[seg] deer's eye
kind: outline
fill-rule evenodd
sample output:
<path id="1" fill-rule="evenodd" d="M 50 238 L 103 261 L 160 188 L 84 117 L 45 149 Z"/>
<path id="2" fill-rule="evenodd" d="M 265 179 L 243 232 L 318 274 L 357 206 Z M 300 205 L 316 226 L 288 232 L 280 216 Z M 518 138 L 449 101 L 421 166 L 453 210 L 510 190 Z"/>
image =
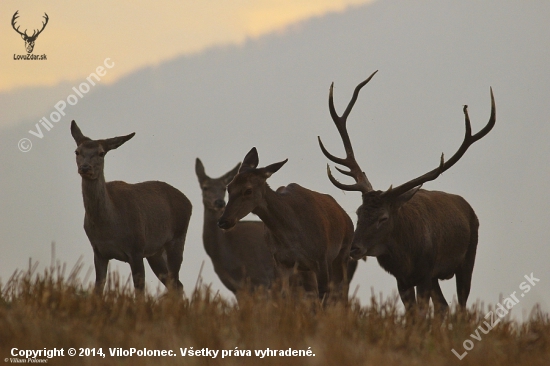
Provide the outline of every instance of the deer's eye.
<path id="1" fill-rule="evenodd" d="M 100 153 L 99 151 L 99 155 L 100 157 L 104 157 L 105 156 L 105 152 L 103 151 L 101 151 Z"/>
<path id="2" fill-rule="evenodd" d="M 377 228 L 378 228 L 382 225 L 388 220 L 388 216 L 384 215 L 385 216 L 380 217 L 377 222 Z"/>
<path id="3" fill-rule="evenodd" d="M 76 150 L 75 153 L 75 155 L 79 156 L 77 155 L 79 155 L 79 151 Z"/>
<path id="4" fill-rule="evenodd" d="M 244 195 L 247 196 L 252 194 L 252 190 L 251 188 L 248 188 L 244 191 Z"/>

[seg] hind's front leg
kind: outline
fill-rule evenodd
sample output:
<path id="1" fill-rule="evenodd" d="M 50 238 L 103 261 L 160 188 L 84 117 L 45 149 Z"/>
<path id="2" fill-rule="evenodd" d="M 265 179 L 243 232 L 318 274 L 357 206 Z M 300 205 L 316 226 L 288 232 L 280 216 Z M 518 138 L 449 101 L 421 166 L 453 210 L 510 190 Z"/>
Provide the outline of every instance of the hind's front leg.
<path id="1" fill-rule="evenodd" d="M 105 284 L 107 274 L 108 264 L 109 260 L 102 257 L 94 248 L 94 265 L 96 274 L 96 278 L 94 292 L 97 294 L 102 294 Z"/>

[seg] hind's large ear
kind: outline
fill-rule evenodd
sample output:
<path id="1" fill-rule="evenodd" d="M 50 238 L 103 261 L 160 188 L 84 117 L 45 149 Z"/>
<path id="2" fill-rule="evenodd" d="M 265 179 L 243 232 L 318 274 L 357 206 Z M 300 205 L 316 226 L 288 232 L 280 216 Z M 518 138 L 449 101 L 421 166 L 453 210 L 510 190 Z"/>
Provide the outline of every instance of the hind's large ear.
<path id="1" fill-rule="evenodd" d="M 103 148 L 105 149 L 105 153 L 113 149 L 117 148 L 133 137 L 134 137 L 135 133 L 131 133 L 131 134 L 124 136 L 119 136 L 107 139 L 102 142 Z"/>
<path id="2" fill-rule="evenodd" d="M 243 160 L 243 162 L 240 167 L 239 172 L 239 173 L 244 171 L 253 169 L 257 168 L 259 161 L 259 159 L 256 147 L 253 147 L 247 154 Z"/>
<path id="3" fill-rule="evenodd" d="M 85 141 L 91 140 L 91 139 L 83 135 L 81 131 L 74 120 L 71 123 L 70 130 L 71 128 L 71 133 L 78 147 L 81 143 Z"/>
<path id="4" fill-rule="evenodd" d="M 205 172 L 205 169 L 200 159 L 198 158 L 196 158 L 195 168 L 195 172 L 198 178 L 200 184 L 201 183 L 208 178 L 208 177 Z"/>
<path id="5" fill-rule="evenodd" d="M 279 170 L 288 160 L 289 159 L 284 159 L 286 160 L 276 163 L 272 164 L 260 169 L 258 169 L 263 175 L 266 179 Z"/>

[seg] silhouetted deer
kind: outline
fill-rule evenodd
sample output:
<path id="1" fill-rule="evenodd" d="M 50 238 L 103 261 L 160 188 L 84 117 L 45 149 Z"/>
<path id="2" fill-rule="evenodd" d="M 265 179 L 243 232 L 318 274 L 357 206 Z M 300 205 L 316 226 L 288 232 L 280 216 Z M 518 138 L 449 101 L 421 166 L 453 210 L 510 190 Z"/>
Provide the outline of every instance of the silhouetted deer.
<path id="1" fill-rule="evenodd" d="M 343 184 L 334 179 L 327 165 L 327 171 L 330 181 L 338 188 L 349 191 L 360 191 L 362 195 L 362 204 L 357 211 L 358 219 L 350 256 L 357 259 L 366 256 L 374 256 L 385 270 L 396 277 L 399 293 L 404 304 L 409 310 L 416 301 L 415 285 L 420 302 L 426 305 L 431 297 L 435 307 L 442 311 L 448 308 L 447 302 L 440 288 L 438 279 L 449 279 L 456 275 L 456 281 L 459 306 L 465 307 L 469 295 L 478 239 L 478 220 L 471 206 L 460 196 L 437 191 L 429 191 L 420 189 L 423 183 L 433 180 L 456 163 L 473 143 L 486 135 L 495 125 L 495 104 L 493 94 L 491 89 L 491 114 L 488 124 L 479 132 L 472 136 L 470 122 L 466 106 L 462 109 L 465 115 L 466 131 L 463 143 L 455 154 L 445 163 L 442 155 L 439 167 L 396 188 L 391 187 L 386 191 L 374 191 L 368 179 L 356 161 L 346 126 L 347 118 L 357 99 L 360 89 L 370 81 L 376 72 L 356 87 L 351 100 L 342 116 L 338 116 L 335 110 L 333 100 L 333 84 L 330 88 L 329 99 L 329 108 L 331 116 L 341 136 L 346 153 L 346 158 L 339 158 L 332 155 L 326 150 L 319 137 L 320 147 L 325 156 L 335 163 L 348 167 L 349 171 L 336 168 L 344 174 L 353 177 L 357 183 L 351 185 Z"/>
<path id="2" fill-rule="evenodd" d="M 219 178 L 211 178 L 207 176 L 201 160 L 197 157 L 195 169 L 201 189 L 204 208 L 203 240 L 204 248 L 211 259 L 216 273 L 224 285 L 236 295 L 238 291 L 252 289 L 262 286 L 266 289 L 270 287 L 275 275 L 275 264 L 272 253 L 267 246 L 265 236 L 265 224 L 261 221 L 240 221 L 230 231 L 224 231 L 217 226 L 217 222 L 223 212 L 226 205 L 225 198 L 227 184 L 234 178 L 238 171 L 240 164 Z"/>
<path id="3" fill-rule="evenodd" d="M 109 259 L 116 259 L 130 264 L 135 289 L 142 292 L 145 285 L 145 271 L 143 259 L 147 259 L 152 270 L 163 284 L 169 288 L 174 286 L 181 291 L 183 287 L 179 279 L 179 272 L 183 258 L 184 244 L 192 209 L 191 203 L 183 193 L 164 182 L 152 181 L 134 184 L 130 184 L 120 181 L 105 182 L 104 171 L 104 157 L 111 150 L 117 148 L 133 137 L 135 133 L 129 135 L 99 140 L 93 140 L 84 136 L 73 120 L 71 126 L 71 133 L 77 145 L 75 152 L 78 172 L 82 178 L 82 191 L 85 211 L 84 228 L 93 248 L 96 277 L 95 290 L 100 293 L 104 287 Z"/>
<path id="4" fill-rule="evenodd" d="M 19 16 L 18 15 L 18 11 L 16 11 L 12 18 L 12 26 L 15 31 L 20 34 L 22 38 L 25 42 L 25 46 L 27 53 L 32 53 L 34 48 L 35 42 L 39 34 L 43 31 L 47 24 L 49 19 L 48 14 L 47 16 L 46 12 L 43 18 L 45 18 L 45 22 L 41 23 L 43 24 L 42 29 L 38 30 L 36 28 L 33 32 L 32 36 L 27 35 L 27 30 L 24 32 L 19 31 L 19 25 L 16 29 L 16 20 Z"/>
<path id="5" fill-rule="evenodd" d="M 218 222 L 219 228 L 228 229 L 234 227 L 239 220 L 251 212 L 259 216 L 269 230 L 267 243 L 273 253 L 279 270 L 283 271 L 292 271 L 296 268 L 301 271 L 307 271 L 314 275 L 317 286 L 312 289 L 305 284 L 306 290 L 314 290 L 322 300 L 333 285 L 336 297 L 347 299 L 348 287 L 348 265 L 353 229 L 352 220 L 331 196 L 312 191 L 293 183 L 273 191 L 265 181 L 286 163 L 288 159 L 262 168 L 257 168 L 259 160 L 256 148 L 252 148 L 245 157 L 237 174 L 227 187 L 229 198 L 224 212 Z"/>

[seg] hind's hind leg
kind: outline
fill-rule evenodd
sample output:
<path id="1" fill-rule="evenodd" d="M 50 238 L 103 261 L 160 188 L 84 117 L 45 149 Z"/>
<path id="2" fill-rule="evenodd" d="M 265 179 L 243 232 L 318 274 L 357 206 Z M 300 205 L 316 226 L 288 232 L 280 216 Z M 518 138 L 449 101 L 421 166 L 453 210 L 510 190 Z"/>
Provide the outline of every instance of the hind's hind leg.
<path id="1" fill-rule="evenodd" d="M 154 255 L 146 258 L 151 268 L 159 280 L 168 288 L 169 272 L 167 265 L 167 262 L 165 258 L 164 249 L 158 253 Z"/>
<path id="2" fill-rule="evenodd" d="M 179 271 L 180 271 L 183 258 L 183 254 L 185 241 L 185 238 L 181 238 L 170 241 L 165 247 L 166 257 L 166 261 L 169 273 L 169 287 L 173 286 L 179 290 L 179 291 L 183 290 L 183 285 L 179 279 Z"/>
<path id="3" fill-rule="evenodd" d="M 333 260 L 332 264 L 331 289 L 333 293 L 331 297 L 336 300 L 348 301 L 349 283 L 350 282 L 349 273 L 350 267 L 349 262 L 352 262 L 349 258 L 349 250 L 347 251 L 341 251 L 337 257 Z M 355 262 L 355 267 L 352 266 L 351 272 L 354 272 L 356 265 L 357 261 L 353 261 Z"/>

